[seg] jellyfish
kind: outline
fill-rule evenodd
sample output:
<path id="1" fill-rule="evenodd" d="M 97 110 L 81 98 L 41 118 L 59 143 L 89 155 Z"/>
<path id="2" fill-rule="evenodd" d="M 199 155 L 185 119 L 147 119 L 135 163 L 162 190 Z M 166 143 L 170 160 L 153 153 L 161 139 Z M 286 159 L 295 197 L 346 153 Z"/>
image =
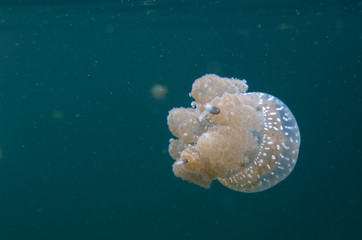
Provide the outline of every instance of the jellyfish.
<path id="1" fill-rule="evenodd" d="M 233 78 L 225 78 L 212 74 L 208 74 L 196 80 L 193 84 L 190 96 L 196 100 L 191 103 L 191 108 L 174 108 L 170 110 L 167 119 L 170 131 L 176 138 L 170 139 L 169 152 L 174 161 L 173 166 L 174 175 L 205 188 L 210 188 L 212 180 L 217 180 L 223 185 L 231 189 L 241 192 L 259 192 L 270 188 L 285 179 L 292 171 L 297 161 L 300 143 L 300 134 L 296 120 L 287 106 L 279 99 L 269 94 L 258 92 L 246 92 L 248 88 L 246 81 Z"/>
<path id="2" fill-rule="evenodd" d="M 166 97 L 168 92 L 168 88 L 165 86 L 160 84 L 157 84 L 153 85 L 150 91 L 151 92 L 151 96 L 156 99 L 159 100 L 161 100 L 165 98 Z"/>

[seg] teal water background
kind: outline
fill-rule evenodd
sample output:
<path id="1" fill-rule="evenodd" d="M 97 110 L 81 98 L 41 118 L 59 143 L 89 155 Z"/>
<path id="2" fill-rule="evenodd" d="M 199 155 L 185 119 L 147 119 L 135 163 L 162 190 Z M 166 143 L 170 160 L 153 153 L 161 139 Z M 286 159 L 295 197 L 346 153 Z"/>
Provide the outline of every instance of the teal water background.
<path id="1" fill-rule="evenodd" d="M 222 1 L 165 1 L 82 1 L 75 4 L 70 1 L 25 1 L 0 1 L 0 240 L 67 239 L 318 239 L 361 239 L 362 218 L 361 213 L 361 145 L 361 81 L 362 1 L 276 1 L 272 0 Z M 292 174 L 280 184 L 262 193 L 246 194 L 233 191 L 216 182 L 207 190 L 181 180 L 173 175 L 171 167 L 173 162 L 167 151 L 168 141 L 172 136 L 167 127 L 166 117 L 171 107 L 188 107 L 191 101 L 188 95 L 194 80 L 207 73 L 214 73 L 227 77 L 246 78 L 250 90 L 270 93 L 284 101 L 292 111 L 299 124 L 302 141 L 298 162 Z M 151 86 L 158 83 L 168 87 L 168 96 L 160 101 L 150 95 Z"/>

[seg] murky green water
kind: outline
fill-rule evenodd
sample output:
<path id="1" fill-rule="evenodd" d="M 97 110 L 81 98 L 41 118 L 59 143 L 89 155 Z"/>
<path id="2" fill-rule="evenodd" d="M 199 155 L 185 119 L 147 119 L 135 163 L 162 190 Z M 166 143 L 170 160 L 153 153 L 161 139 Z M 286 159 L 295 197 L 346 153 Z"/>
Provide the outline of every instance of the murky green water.
<path id="1" fill-rule="evenodd" d="M 361 102 L 361 77 L 362 3 L 357 1 L 165 1 L 85 1 L 75 4 L 70 1 L 43 2 L 22 0 L 15 4 L 10 1 L 0 1 L 0 239 L 295 239 L 359 239 L 361 224 Z M 209 191 L 174 177 L 171 168 L 173 162 L 167 151 L 170 134 L 166 122 L 167 111 L 174 107 L 189 106 L 189 94 L 193 80 L 207 73 L 247 80 L 251 91 L 267 92 L 283 100 L 291 109 L 299 124 L 302 140 L 298 162 L 292 174 L 283 182 L 265 192 L 250 194 L 235 192 L 215 182 Z M 149 91 L 156 83 L 168 87 L 168 95 L 160 100 L 153 98 Z"/>

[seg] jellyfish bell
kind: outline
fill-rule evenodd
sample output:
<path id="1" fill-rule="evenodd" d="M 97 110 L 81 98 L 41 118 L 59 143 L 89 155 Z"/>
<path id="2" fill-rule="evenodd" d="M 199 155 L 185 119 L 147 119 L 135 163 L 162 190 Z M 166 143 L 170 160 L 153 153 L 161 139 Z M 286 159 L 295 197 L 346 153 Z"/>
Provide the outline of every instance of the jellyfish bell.
<path id="1" fill-rule="evenodd" d="M 169 150 L 170 154 L 175 161 L 173 168 L 174 174 L 178 177 L 206 188 L 209 188 L 212 181 L 217 180 L 226 187 L 241 192 L 258 192 L 268 189 L 286 178 L 291 172 L 296 164 L 299 150 L 300 140 L 299 128 L 293 115 L 287 106 L 279 99 L 269 94 L 256 92 L 246 93 L 248 87 L 245 80 L 222 78 L 216 75 L 210 74 L 197 79 L 193 85 L 191 95 L 196 101 L 191 108 L 174 108 L 169 112 L 168 123 L 170 130 L 178 139 L 170 142 Z"/>
<path id="2" fill-rule="evenodd" d="M 228 178 L 217 178 L 224 185 L 235 190 L 245 192 L 256 192 L 265 190 L 275 185 L 287 177 L 292 171 L 296 163 L 299 151 L 300 139 L 299 129 L 296 121 L 293 115 L 287 106 L 279 99 L 271 95 L 263 93 L 247 93 L 245 97 L 251 97 L 258 101 L 261 107 L 262 124 L 259 127 L 255 126 L 249 126 L 249 129 L 256 129 L 251 133 L 256 140 L 254 148 L 246 152 L 244 156 L 251 160 L 249 164 L 245 165 L 244 167 L 232 172 Z M 255 107 L 256 113 L 258 111 Z"/>

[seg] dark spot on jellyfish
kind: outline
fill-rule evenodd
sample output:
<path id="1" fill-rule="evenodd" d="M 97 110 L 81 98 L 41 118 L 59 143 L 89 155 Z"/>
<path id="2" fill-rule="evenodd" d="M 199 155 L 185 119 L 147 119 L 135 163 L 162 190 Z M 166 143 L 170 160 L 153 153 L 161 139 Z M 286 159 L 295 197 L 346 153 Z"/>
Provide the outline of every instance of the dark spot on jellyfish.
<path id="1" fill-rule="evenodd" d="M 216 107 L 212 107 L 210 110 L 210 113 L 214 115 L 216 115 L 220 113 L 220 109 Z"/>
<path id="2" fill-rule="evenodd" d="M 207 104 L 206 103 L 205 108 L 208 113 L 210 113 L 214 115 L 216 115 L 220 113 L 220 109 L 209 104 Z"/>
<path id="3" fill-rule="evenodd" d="M 261 111 L 261 107 L 259 105 L 257 108 L 256 106 L 256 111 L 259 111 L 257 112 Z"/>

